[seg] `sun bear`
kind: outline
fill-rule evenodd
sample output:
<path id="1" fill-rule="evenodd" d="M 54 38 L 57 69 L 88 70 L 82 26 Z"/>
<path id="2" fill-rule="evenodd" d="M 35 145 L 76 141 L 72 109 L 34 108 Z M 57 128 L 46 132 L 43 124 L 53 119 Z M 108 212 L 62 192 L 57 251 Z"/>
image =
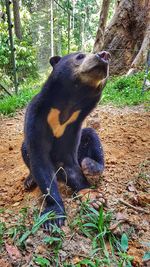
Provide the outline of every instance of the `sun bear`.
<path id="1" fill-rule="evenodd" d="M 92 174 L 97 173 L 102 174 L 104 167 L 104 161 L 102 145 L 96 133 L 93 129 L 89 128 L 82 129 L 82 123 L 86 117 L 93 109 L 99 101 L 108 76 L 109 62 L 110 54 L 105 51 L 95 54 L 90 53 L 88 54 L 79 52 L 70 54 L 63 57 L 55 56 L 50 59 L 50 63 L 53 69 L 48 79 L 39 94 L 36 95 L 28 106 L 25 117 L 24 134 L 24 141 L 22 145 L 22 155 L 25 163 L 29 169 L 30 173 L 25 182 L 26 190 L 38 185 L 43 194 L 47 195 L 46 200 L 46 206 L 43 214 L 53 210 L 56 215 L 56 219 L 52 221 L 47 221 L 44 225 L 46 229 L 50 229 L 51 223 L 56 224 L 60 227 L 64 224 L 65 216 L 65 209 L 62 199 L 58 190 L 56 173 L 60 167 L 59 178 L 66 182 L 76 193 L 89 188 L 91 186 L 86 177 L 86 172 Z"/>

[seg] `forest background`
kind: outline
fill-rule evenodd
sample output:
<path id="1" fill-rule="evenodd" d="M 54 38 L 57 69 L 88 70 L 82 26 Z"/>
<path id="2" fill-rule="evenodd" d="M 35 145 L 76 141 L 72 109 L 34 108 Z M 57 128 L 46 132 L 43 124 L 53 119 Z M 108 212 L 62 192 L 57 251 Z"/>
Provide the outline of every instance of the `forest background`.
<path id="1" fill-rule="evenodd" d="M 119 81 L 117 77 L 112 78 L 111 89 L 108 83 L 109 90 L 116 89 L 108 94 L 106 89 L 104 96 L 104 102 L 111 102 L 123 104 L 139 104 L 140 102 L 147 101 L 147 91 L 142 97 L 140 93 L 143 87 L 146 72 L 148 77 L 148 66 L 149 68 L 148 53 L 150 46 L 150 2 L 147 0 L 129 1 L 123 0 L 119 1 L 111 0 L 100 1 L 96 0 L 53 0 L 49 1 L 25 0 L 19 1 L 13 0 L 9 5 L 11 18 L 13 42 L 14 44 L 13 52 L 11 48 L 8 30 L 8 19 L 5 0 L 0 0 L 0 77 L 1 97 L 2 101 L 0 107 L 1 112 L 5 114 L 12 112 L 19 106 L 14 104 L 13 99 L 7 97 L 6 90 L 11 94 L 19 87 L 19 93 L 23 94 L 19 107 L 23 107 L 39 89 L 38 85 L 42 83 L 50 72 L 49 58 L 54 55 L 62 55 L 77 51 L 96 52 L 105 49 L 111 52 L 112 58 L 110 69 L 110 74 L 119 76 Z M 14 85 L 14 75 L 12 55 L 14 51 L 16 77 L 17 85 Z M 138 72 L 138 74 L 128 78 L 124 76 L 120 76 L 126 74 L 130 75 Z M 124 96 L 122 100 L 121 96 L 122 92 Z M 23 93 L 25 88 L 26 94 Z M 128 100 L 130 95 L 131 101 Z M 120 101 L 118 103 L 118 96 Z M 132 91 L 133 86 L 134 92 Z"/>

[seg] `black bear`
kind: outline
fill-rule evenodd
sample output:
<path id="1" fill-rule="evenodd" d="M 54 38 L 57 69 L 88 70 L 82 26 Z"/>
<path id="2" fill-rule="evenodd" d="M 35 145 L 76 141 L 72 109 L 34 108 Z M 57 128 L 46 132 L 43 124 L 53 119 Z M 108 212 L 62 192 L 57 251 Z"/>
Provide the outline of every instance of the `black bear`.
<path id="1" fill-rule="evenodd" d="M 45 223 L 45 228 L 49 229 L 52 222 L 59 226 L 63 225 L 65 218 L 65 211 L 62 199 L 58 190 L 57 184 L 56 171 L 62 166 L 67 176 L 67 180 L 63 171 L 58 172 L 62 180 L 66 180 L 68 186 L 72 188 L 74 192 L 79 192 L 80 190 L 90 188 L 90 185 L 84 173 L 85 170 L 92 174 L 97 172 L 101 174 L 104 168 L 103 150 L 99 139 L 96 133 L 93 129 L 87 128 L 81 130 L 82 122 L 95 106 L 99 102 L 102 90 L 107 82 L 110 53 L 103 51 L 96 54 L 87 54 L 79 52 L 70 54 L 63 57 L 56 56 L 49 59 L 53 69 L 48 79 L 44 85 L 40 93 L 33 98 L 26 111 L 24 133 L 24 141 L 22 147 L 22 155 L 25 162 L 30 171 L 30 173 L 25 182 L 25 186 L 28 190 L 35 185 L 39 186 L 43 194 L 47 194 L 46 201 L 46 206 L 43 214 L 53 210 L 57 216 L 53 222 L 49 221 Z"/>

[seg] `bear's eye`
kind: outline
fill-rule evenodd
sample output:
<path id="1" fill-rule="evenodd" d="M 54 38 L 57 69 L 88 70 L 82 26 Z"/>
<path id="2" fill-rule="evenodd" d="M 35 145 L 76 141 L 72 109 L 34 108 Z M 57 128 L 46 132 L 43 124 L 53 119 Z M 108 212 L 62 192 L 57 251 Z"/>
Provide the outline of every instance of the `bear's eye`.
<path id="1" fill-rule="evenodd" d="M 82 59 L 86 56 L 84 54 L 80 54 L 75 58 L 78 60 Z"/>

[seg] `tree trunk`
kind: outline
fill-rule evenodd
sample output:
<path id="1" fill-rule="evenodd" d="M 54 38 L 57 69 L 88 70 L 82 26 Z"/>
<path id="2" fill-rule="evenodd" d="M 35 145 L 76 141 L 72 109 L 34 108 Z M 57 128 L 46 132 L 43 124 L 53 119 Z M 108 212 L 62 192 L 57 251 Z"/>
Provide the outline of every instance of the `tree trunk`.
<path id="1" fill-rule="evenodd" d="M 108 13 L 109 10 L 110 0 L 103 0 L 100 16 L 98 29 L 96 37 L 96 41 L 95 42 L 93 51 L 96 52 L 101 50 L 103 46 L 104 42 L 104 33 L 106 25 Z"/>
<path id="2" fill-rule="evenodd" d="M 56 27 L 54 31 L 54 32 L 58 33 L 56 35 L 54 34 L 55 39 L 55 43 L 56 49 L 55 54 L 61 56 L 62 52 L 61 51 L 61 41 L 62 29 L 60 21 L 60 20 L 59 5 L 58 7 L 59 1 L 57 1 L 58 4 L 54 4 L 56 5 L 56 15 L 55 15 L 57 20 L 55 21 L 57 22 Z"/>
<path id="3" fill-rule="evenodd" d="M 81 23 L 81 50 L 84 51 L 85 49 L 85 18 L 86 17 L 82 18 Z"/>
<path id="4" fill-rule="evenodd" d="M 105 31 L 104 38 L 104 42 L 103 49 L 110 50 L 112 57 L 110 66 L 110 70 L 112 74 L 124 73 L 131 67 L 141 68 L 140 67 L 143 63 L 144 65 L 147 54 L 149 48 L 150 50 L 150 0 L 121 0 L 117 2 L 115 13 L 110 23 Z"/>
<path id="5" fill-rule="evenodd" d="M 70 22 L 70 12 L 68 8 L 68 28 L 67 33 L 68 37 L 67 35 L 68 41 L 68 55 L 70 52 L 70 33 L 71 29 Z"/>
<path id="6" fill-rule="evenodd" d="M 50 26 L 51 40 L 51 57 L 55 56 L 54 55 L 54 38 L 53 27 L 54 29 L 53 22 L 53 14 L 54 0 L 51 0 L 50 4 L 52 5 L 50 7 L 51 11 L 50 22 Z"/>
<path id="7" fill-rule="evenodd" d="M 17 0 L 13 0 L 13 9 L 14 19 L 14 23 L 15 33 L 18 39 L 21 39 L 22 38 L 21 23 L 20 17 L 19 6 L 19 1 Z"/>

